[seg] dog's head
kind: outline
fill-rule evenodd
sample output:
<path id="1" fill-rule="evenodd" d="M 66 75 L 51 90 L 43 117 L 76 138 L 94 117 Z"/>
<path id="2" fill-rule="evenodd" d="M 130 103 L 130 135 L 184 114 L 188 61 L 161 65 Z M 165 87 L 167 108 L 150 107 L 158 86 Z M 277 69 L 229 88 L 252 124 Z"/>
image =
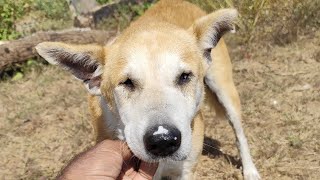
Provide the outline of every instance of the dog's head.
<path id="1" fill-rule="evenodd" d="M 221 37 L 224 33 L 233 29 L 233 23 L 237 15 L 236 10 L 226 9 L 210 14 L 199 19 L 187 30 L 159 23 L 151 23 L 144 25 L 135 24 L 108 46 L 88 45 L 71 45 L 54 42 L 46 42 L 39 44 L 36 48 L 40 55 L 53 64 L 58 64 L 70 71 L 77 78 L 83 81 L 90 93 L 104 98 L 114 113 L 118 114 L 121 122 L 124 126 L 123 134 L 130 148 L 136 156 L 146 161 L 157 161 L 161 159 L 184 160 L 191 151 L 192 133 L 191 124 L 202 102 L 204 95 L 204 77 L 211 61 L 211 49 L 215 47 Z"/>

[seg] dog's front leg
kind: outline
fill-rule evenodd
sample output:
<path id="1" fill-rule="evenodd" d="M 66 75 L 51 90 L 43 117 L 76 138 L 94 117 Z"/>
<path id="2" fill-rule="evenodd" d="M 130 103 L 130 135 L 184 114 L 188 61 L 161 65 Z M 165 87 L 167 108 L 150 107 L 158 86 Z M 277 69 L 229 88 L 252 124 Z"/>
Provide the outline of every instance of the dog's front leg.
<path id="1" fill-rule="evenodd" d="M 222 61 L 217 59 L 216 64 L 213 62 L 212 66 L 208 72 L 205 78 L 206 83 L 212 92 L 213 91 L 217 96 L 219 101 L 225 109 L 226 115 L 235 133 L 238 148 L 242 162 L 243 168 L 243 172 L 245 180 L 256 180 L 260 179 L 259 174 L 252 160 L 246 137 L 245 136 L 244 131 L 241 124 L 241 115 L 240 100 L 232 79 L 231 64 L 229 61 L 227 64 L 218 64 Z M 219 52 L 215 55 L 219 56 Z M 217 69 L 222 68 L 223 69 Z"/>
<path id="2" fill-rule="evenodd" d="M 260 179 L 259 174 L 252 160 L 250 153 L 249 147 L 241 123 L 241 119 L 240 108 L 237 101 L 237 94 L 234 86 L 229 84 L 222 84 L 218 82 L 211 76 L 206 78 L 206 82 L 210 89 L 216 93 L 220 103 L 224 106 L 228 120 L 233 129 L 234 130 L 241 159 L 243 168 L 243 172 L 245 180 L 255 180 Z"/>
<path id="3" fill-rule="evenodd" d="M 224 106 L 228 120 L 234 131 L 237 140 L 237 144 L 240 155 L 242 161 L 244 177 L 247 180 L 254 180 L 261 179 L 251 157 L 249 147 L 241 124 L 241 120 L 240 107 L 237 100 L 238 96 L 236 92 L 235 87 L 232 85 L 219 84 L 212 76 L 208 76 L 205 80 L 210 89 L 216 94 L 220 103 Z"/>

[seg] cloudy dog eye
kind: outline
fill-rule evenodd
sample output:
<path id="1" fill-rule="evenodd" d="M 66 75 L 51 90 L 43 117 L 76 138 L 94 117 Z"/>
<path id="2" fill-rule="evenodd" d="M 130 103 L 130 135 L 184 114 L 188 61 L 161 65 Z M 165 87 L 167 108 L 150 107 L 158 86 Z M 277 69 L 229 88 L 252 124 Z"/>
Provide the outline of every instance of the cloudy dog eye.
<path id="1" fill-rule="evenodd" d="M 121 83 L 120 84 L 131 90 L 134 90 L 135 86 L 133 82 L 129 77 L 128 79 L 125 79 L 127 80 Z"/>
<path id="2" fill-rule="evenodd" d="M 189 82 L 190 82 L 192 75 L 192 73 L 191 72 L 187 73 L 185 72 L 183 73 L 179 76 L 177 84 L 179 85 L 183 85 Z"/>

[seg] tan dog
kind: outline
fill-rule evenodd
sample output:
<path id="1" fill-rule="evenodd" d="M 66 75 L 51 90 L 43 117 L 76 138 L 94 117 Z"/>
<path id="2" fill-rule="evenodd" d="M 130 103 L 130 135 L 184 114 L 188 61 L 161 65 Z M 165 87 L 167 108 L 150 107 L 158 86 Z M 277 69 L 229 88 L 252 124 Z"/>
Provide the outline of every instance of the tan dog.
<path id="1" fill-rule="evenodd" d="M 207 98 L 211 107 L 219 113 L 219 108 L 227 116 L 235 132 L 242 161 L 244 177 L 248 180 L 260 179 L 257 169 L 253 163 L 241 124 L 240 100 L 232 79 L 232 68 L 226 45 L 221 37 L 224 33 L 233 30 L 233 24 L 237 16 L 237 11 L 233 9 L 223 9 L 208 15 L 196 6 L 181 0 L 162 0 L 151 8 L 111 43 L 105 46 L 91 45 L 72 45 L 56 42 L 46 42 L 39 44 L 36 48 L 40 55 L 53 64 L 58 64 L 72 72 L 75 77 L 83 81 L 90 93 L 89 102 L 95 130 L 98 142 L 104 139 L 118 139 L 125 140 L 135 155 L 144 161 L 155 162 L 160 162 L 155 179 L 166 177 L 173 179 L 193 179 L 198 157 L 202 151 L 204 128 L 202 113 L 203 109 L 203 100 Z"/>

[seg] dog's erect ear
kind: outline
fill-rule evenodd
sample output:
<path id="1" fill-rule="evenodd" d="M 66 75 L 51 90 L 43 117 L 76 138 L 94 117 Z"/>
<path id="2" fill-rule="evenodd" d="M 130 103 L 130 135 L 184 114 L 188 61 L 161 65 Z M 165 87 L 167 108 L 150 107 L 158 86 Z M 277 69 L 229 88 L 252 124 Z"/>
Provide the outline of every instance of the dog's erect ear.
<path id="1" fill-rule="evenodd" d="M 103 66 L 105 55 L 105 49 L 103 46 L 95 45 L 71 45 L 63 43 L 57 42 L 44 42 L 39 44 L 35 47 L 38 53 L 47 61 L 52 64 L 57 64 L 68 70 L 78 79 L 84 82 L 85 85 L 89 92 L 94 95 L 99 95 L 101 94 L 100 90 L 101 76 L 103 72 Z"/>
<path id="2" fill-rule="evenodd" d="M 189 30 L 195 35 L 200 46 L 204 54 L 204 57 L 209 61 L 207 62 L 211 62 L 211 55 L 210 57 L 211 49 L 213 48 L 217 45 L 220 39 L 226 32 L 233 31 L 235 30 L 235 25 L 234 25 L 238 15 L 237 10 L 233 9 L 222 9 L 217 11 L 200 18 L 200 19 L 196 20 Z"/>

